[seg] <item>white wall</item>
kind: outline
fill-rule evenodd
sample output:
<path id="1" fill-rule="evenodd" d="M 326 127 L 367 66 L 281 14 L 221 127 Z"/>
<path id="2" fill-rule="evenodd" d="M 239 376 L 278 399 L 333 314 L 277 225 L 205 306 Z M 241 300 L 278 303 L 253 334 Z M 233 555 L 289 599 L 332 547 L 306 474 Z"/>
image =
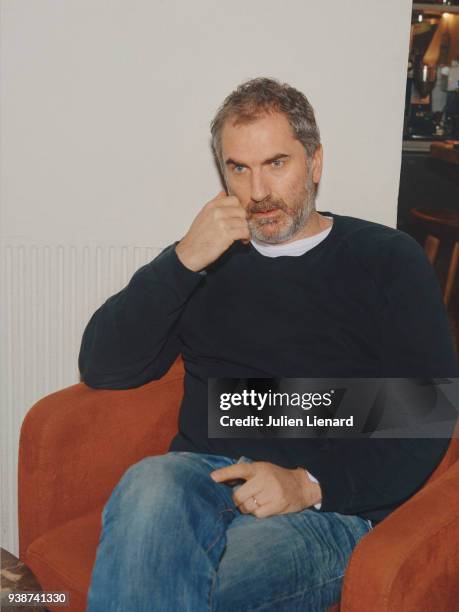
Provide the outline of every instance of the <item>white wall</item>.
<path id="1" fill-rule="evenodd" d="M 134 269 L 164 246 L 181 237 L 202 205 L 220 189 L 209 147 L 209 122 L 225 95 L 241 81 L 258 75 L 274 76 L 303 90 L 314 107 L 322 136 L 325 166 L 317 209 L 358 216 L 395 226 L 401 150 L 403 111 L 411 9 L 411 0 L 363 0 L 322 2 L 262 0 L 224 2 L 212 0 L 2 0 L 1 196 L 2 288 L 6 316 L 2 318 L 3 373 L 2 392 L 3 449 L 2 467 L 4 486 L 2 545 L 16 553 L 16 466 L 18 430 L 24 414 L 36 398 L 77 380 L 76 357 L 83 326 L 96 306 L 125 282 Z"/>

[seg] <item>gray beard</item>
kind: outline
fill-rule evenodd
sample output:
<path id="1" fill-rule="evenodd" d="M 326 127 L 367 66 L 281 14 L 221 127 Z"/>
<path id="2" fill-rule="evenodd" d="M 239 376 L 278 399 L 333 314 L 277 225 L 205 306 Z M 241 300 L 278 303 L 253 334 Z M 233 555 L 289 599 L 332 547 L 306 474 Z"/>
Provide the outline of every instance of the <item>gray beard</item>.
<path id="1" fill-rule="evenodd" d="M 289 216 L 290 221 L 287 225 L 268 235 L 265 235 L 262 230 L 263 226 L 273 224 L 272 220 L 268 219 L 262 219 L 256 222 L 249 220 L 248 224 L 252 239 L 269 244 L 278 244 L 291 239 L 306 226 L 311 214 L 315 209 L 315 201 L 316 197 L 314 185 L 311 174 L 307 182 L 307 196 L 303 207 L 295 211 L 292 216 Z"/>

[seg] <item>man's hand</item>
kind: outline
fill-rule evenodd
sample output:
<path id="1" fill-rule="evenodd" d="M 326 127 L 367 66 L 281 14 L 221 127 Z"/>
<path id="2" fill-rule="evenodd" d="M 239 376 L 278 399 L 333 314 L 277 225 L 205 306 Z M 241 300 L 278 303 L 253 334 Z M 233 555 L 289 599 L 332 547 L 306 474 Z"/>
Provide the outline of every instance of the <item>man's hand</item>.
<path id="1" fill-rule="evenodd" d="M 185 267 L 196 272 L 201 270 L 221 256 L 231 245 L 236 240 L 242 240 L 247 243 L 250 238 L 250 232 L 248 227 L 246 210 L 235 196 L 228 196 L 222 190 L 217 196 L 206 204 L 197 215 L 187 233 L 177 245 L 175 250 L 179 259 Z"/>
<path id="2" fill-rule="evenodd" d="M 322 501 L 320 486 L 310 481 L 305 470 L 301 468 L 291 469 L 284 468 L 268 462 L 236 463 L 235 464 L 215 470 L 210 474 L 214 481 L 219 482 L 238 479 L 243 479 L 247 481 L 233 494 L 234 503 L 239 509 L 241 513 L 250 513 L 259 518 L 300 511 Z"/>

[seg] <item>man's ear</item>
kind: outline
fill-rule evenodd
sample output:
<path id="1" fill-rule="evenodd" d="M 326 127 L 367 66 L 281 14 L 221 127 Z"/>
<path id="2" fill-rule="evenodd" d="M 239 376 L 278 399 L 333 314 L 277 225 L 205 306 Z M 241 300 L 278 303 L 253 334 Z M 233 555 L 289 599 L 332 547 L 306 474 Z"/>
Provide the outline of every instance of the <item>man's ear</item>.
<path id="1" fill-rule="evenodd" d="M 319 183 L 321 178 L 323 163 L 323 149 L 321 144 L 319 144 L 314 152 L 312 160 L 312 178 L 314 183 Z"/>

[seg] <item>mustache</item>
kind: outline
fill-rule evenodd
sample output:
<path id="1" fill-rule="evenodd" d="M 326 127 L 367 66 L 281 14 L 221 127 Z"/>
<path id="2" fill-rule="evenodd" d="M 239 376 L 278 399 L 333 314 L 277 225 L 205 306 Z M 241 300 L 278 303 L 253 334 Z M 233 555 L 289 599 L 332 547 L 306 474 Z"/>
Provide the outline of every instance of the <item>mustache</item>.
<path id="1" fill-rule="evenodd" d="M 269 197 L 264 200 L 263 201 L 249 204 L 247 211 L 251 214 L 262 212 L 267 212 L 273 209 L 280 209 L 285 211 L 285 203 L 281 200 L 274 200 Z"/>

